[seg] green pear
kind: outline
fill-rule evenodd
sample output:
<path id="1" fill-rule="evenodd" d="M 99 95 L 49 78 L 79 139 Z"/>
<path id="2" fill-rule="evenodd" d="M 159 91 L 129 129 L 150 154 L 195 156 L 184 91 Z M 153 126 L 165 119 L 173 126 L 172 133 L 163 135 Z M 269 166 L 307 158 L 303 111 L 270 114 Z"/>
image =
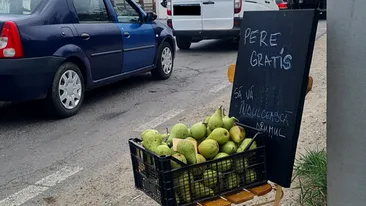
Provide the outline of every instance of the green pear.
<path id="1" fill-rule="evenodd" d="M 216 164 L 217 165 L 217 171 L 221 172 L 225 172 L 231 169 L 231 165 L 232 161 L 229 159 L 230 160 L 221 161 Z M 228 154 L 224 153 L 221 152 L 216 155 L 214 159 L 218 159 L 229 156 Z M 215 169 L 216 169 L 216 168 L 212 168 Z"/>
<path id="2" fill-rule="evenodd" d="M 192 174 L 195 176 L 201 176 L 205 170 L 206 168 L 206 166 L 199 166 L 201 167 L 196 167 L 192 169 Z M 205 162 L 207 160 L 200 154 L 196 154 L 197 164 Z"/>
<path id="3" fill-rule="evenodd" d="M 249 144 L 252 140 L 251 138 L 248 138 L 244 139 L 244 140 L 239 147 L 237 151 L 237 153 L 243 152 L 245 149 Z M 252 150 L 257 148 L 256 142 L 254 141 L 248 150 Z"/>
<path id="4" fill-rule="evenodd" d="M 240 157 L 240 159 L 235 159 L 234 162 L 235 167 L 235 171 L 240 174 L 244 173 L 245 170 L 246 172 L 245 168 L 248 168 L 249 164 L 249 162 L 247 158 Z"/>
<path id="5" fill-rule="evenodd" d="M 205 140 L 199 144 L 198 149 L 199 153 L 205 157 L 207 159 L 211 159 L 215 157 L 218 154 L 219 150 L 219 145 L 215 140 L 209 139 L 207 139 Z"/>
<path id="6" fill-rule="evenodd" d="M 168 146 L 171 147 L 172 147 L 173 143 L 173 137 L 170 135 L 167 141 Z"/>
<path id="7" fill-rule="evenodd" d="M 206 131 L 206 135 L 207 137 L 211 134 L 212 130 L 207 126 Z"/>
<path id="8" fill-rule="evenodd" d="M 224 128 L 216 128 L 216 130 L 215 128 L 207 138 L 208 139 L 212 139 L 216 141 L 221 145 L 222 145 L 228 142 L 230 137 L 228 130 L 227 130 Z"/>
<path id="9" fill-rule="evenodd" d="M 190 191 L 190 187 L 191 183 L 190 180 L 193 181 L 193 176 L 188 173 L 189 172 L 184 172 L 184 173 L 179 175 L 178 177 L 174 179 L 174 186 L 178 188 L 175 188 L 178 190 L 183 202 L 190 202 L 191 200 Z"/>
<path id="10" fill-rule="evenodd" d="M 206 117 L 206 118 L 203 123 L 206 124 L 208 124 L 208 122 L 211 116 L 210 116 Z"/>
<path id="11" fill-rule="evenodd" d="M 206 125 L 204 123 L 200 122 L 199 122 L 195 124 L 190 128 L 191 134 L 192 132 L 192 137 L 198 140 L 204 138 L 206 134 Z"/>
<path id="12" fill-rule="evenodd" d="M 194 141 L 198 147 L 198 140 L 197 140 L 192 137 L 188 137 L 184 140 L 187 140 Z"/>
<path id="13" fill-rule="evenodd" d="M 257 175 L 255 171 L 253 170 L 248 170 L 246 173 L 245 178 L 246 176 L 245 180 L 246 178 L 246 184 L 249 184 L 255 182 L 257 179 Z"/>
<path id="14" fill-rule="evenodd" d="M 214 195 L 214 191 L 211 188 L 207 187 L 203 184 L 199 182 L 195 182 L 192 186 L 191 188 L 193 193 L 194 193 L 196 198 L 202 198 L 202 197 Z"/>
<path id="15" fill-rule="evenodd" d="M 178 138 L 183 139 L 187 137 L 188 137 L 189 132 L 187 127 L 186 125 L 182 123 L 179 123 L 175 125 L 171 128 L 170 133 L 173 137 L 174 138 Z"/>
<path id="16" fill-rule="evenodd" d="M 181 200 L 178 190 L 175 190 L 175 194 L 176 202 L 178 205 L 182 202 L 181 201 L 180 198 Z"/>
<path id="17" fill-rule="evenodd" d="M 189 131 L 186 125 L 182 123 L 178 123 L 171 128 L 169 137 L 167 141 L 168 144 L 171 148 L 173 139 L 174 138 L 184 139 L 188 137 L 189 133 Z"/>
<path id="18" fill-rule="evenodd" d="M 213 188 L 217 185 L 218 175 L 220 179 L 221 173 L 217 172 L 218 171 L 207 169 L 209 170 L 206 170 L 203 174 L 203 183 L 206 187 Z"/>
<path id="19" fill-rule="evenodd" d="M 206 160 L 203 155 L 199 154 L 196 154 L 197 161 L 197 165 L 199 163 L 205 162 Z"/>
<path id="20" fill-rule="evenodd" d="M 240 183 L 240 176 L 239 176 L 235 173 L 230 173 L 229 175 L 228 173 L 227 180 L 227 187 L 228 189 L 232 189 L 238 187 Z"/>
<path id="21" fill-rule="evenodd" d="M 246 132 L 244 128 L 239 126 L 233 126 L 229 131 L 230 135 L 230 139 L 236 143 L 239 144 L 243 141 L 246 135 Z"/>
<path id="22" fill-rule="evenodd" d="M 159 155 L 160 156 L 170 156 L 171 154 L 171 149 L 166 145 L 160 145 L 155 149 L 155 153 Z"/>
<path id="23" fill-rule="evenodd" d="M 228 141 L 228 142 L 220 146 L 220 151 L 226 153 L 230 155 L 231 154 L 232 154 L 236 153 L 237 149 L 238 149 L 236 144 L 232 141 Z"/>
<path id="24" fill-rule="evenodd" d="M 191 164 L 196 164 L 197 162 L 196 154 L 194 145 L 189 141 L 184 139 L 184 140 L 179 141 L 179 143 L 177 145 L 177 152 L 184 155 L 186 158 L 188 163 Z"/>
<path id="25" fill-rule="evenodd" d="M 188 128 L 188 132 L 187 136 L 190 137 L 192 137 L 192 133 L 190 128 Z"/>
<path id="26" fill-rule="evenodd" d="M 198 145 L 202 143 L 202 142 L 208 138 L 205 137 L 199 140 L 197 140 Z"/>
<path id="27" fill-rule="evenodd" d="M 185 164 L 187 164 L 187 160 L 184 155 L 177 153 L 173 154 L 172 157 L 176 159 Z M 172 160 L 171 161 L 171 166 L 173 169 L 178 168 L 182 167 L 181 166 L 180 164 Z"/>
<path id="28" fill-rule="evenodd" d="M 208 122 L 208 127 L 212 130 L 217 129 L 215 128 L 219 128 L 223 126 L 223 120 L 222 107 L 221 105 L 209 119 Z"/>
<path id="29" fill-rule="evenodd" d="M 145 130 L 141 133 L 141 137 L 143 140 L 143 138 L 148 132 L 152 132 L 156 134 L 160 133 L 156 130 L 154 129 L 147 129 Z"/>
<path id="30" fill-rule="evenodd" d="M 162 144 L 162 141 L 164 137 L 155 130 L 149 130 L 151 131 L 147 131 L 141 136 L 143 145 L 146 149 L 150 151 L 155 152 L 155 150 L 158 146 Z"/>
<path id="31" fill-rule="evenodd" d="M 155 166 L 154 160 L 153 162 L 151 156 L 145 156 L 144 159 L 146 164 L 150 166 L 154 166 L 153 167 Z"/>
<path id="32" fill-rule="evenodd" d="M 238 121 L 238 119 L 234 117 L 232 117 L 224 116 L 223 119 L 223 128 L 228 129 L 226 130 L 230 130 L 234 125 L 234 123 Z"/>
<path id="33" fill-rule="evenodd" d="M 187 137 L 186 140 L 189 140 L 197 142 L 197 140 L 195 138 L 191 137 Z"/>

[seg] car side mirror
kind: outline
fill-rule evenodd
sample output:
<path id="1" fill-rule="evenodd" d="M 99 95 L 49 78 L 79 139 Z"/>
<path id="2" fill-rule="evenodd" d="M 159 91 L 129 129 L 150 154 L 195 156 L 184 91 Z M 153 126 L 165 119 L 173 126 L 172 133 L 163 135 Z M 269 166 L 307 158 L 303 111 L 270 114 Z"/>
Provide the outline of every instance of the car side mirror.
<path id="1" fill-rule="evenodd" d="M 157 15 L 153 12 L 147 12 L 146 20 L 149 21 L 153 21 L 157 19 Z"/>

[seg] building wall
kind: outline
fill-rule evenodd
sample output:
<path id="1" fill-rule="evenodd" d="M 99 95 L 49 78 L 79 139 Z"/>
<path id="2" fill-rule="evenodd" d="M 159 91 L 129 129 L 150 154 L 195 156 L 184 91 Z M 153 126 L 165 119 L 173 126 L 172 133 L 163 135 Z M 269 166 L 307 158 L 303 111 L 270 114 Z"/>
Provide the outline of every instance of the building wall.
<path id="1" fill-rule="evenodd" d="M 327 134 L 327 161 L 328 205 L 333 206 L 361 206 L 366 205 L 366 136 L 366 67 L 366 28 L 365 24 L 366 14 L 366 0 L 328 0 L 327 5 L 327 36 L 328 40 L 327 45 Z"/>

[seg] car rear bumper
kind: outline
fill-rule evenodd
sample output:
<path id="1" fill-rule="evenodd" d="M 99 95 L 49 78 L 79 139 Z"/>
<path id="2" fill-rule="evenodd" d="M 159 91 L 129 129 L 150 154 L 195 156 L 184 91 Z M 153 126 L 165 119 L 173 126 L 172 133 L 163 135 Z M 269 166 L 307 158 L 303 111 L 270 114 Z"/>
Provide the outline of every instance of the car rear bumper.
<path id="1" fill-rule="evenodd" d="M 174 30 L 174 25 L 172 24 L 172 20 L 170 19 L 167 20 L 167 24 L 173 29 L 173 32 L 174 36 L 187 37 L 197 37 L 203 39 L 227 38 L 230 37 L 238 37 L 240 34 L 240 30 L 242 18 L 240 17 L 236 17 L 232 20 L 234 21 L 234 26 L 232 29 L 226 30 L 193 30 L 195 31 L 189 30 Z"/>
<path id="2" fill-rule="evenodd" d="M 64 60 L 64 58 L 56 57 L 42 57 L 38 58 L 10 59 L 0 59 L 0 101 L 24 101 L 45 98 L 52 82 L 55 72 L 58 67 Z"/>

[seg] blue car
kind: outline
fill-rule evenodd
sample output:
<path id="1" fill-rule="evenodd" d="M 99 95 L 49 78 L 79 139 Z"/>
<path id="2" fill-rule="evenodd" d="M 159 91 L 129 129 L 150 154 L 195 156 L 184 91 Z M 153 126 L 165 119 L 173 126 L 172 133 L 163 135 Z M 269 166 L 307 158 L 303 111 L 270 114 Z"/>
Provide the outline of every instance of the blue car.
<path id="1" fill-rule="evenodd" d="M 52 112 L 59 117 L 69 117 L 76 114 L 82 105 L 85 91 L 123 79 L 139 73 L 150 72 L 154 78 L 163 80 L 169 78 L 172 74 L 176 48 L 172 32 L 170 28 L 155 20 L 157 16 L 151 12 L 145 12 L 132 0 L 4 0 L 0 0 L 0 101 L 24 101 L 40 99 L 45 99 L 50 107 Z"/>

